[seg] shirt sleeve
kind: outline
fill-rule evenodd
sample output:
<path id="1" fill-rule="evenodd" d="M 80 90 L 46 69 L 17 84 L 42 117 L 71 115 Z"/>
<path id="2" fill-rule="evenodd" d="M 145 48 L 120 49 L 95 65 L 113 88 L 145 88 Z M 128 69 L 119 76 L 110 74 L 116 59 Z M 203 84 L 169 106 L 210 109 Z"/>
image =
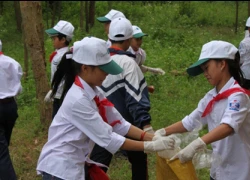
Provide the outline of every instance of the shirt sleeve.
<path id="1" fill-rule="evenodd" d="M 244 62 L 246 58 L 245 55 L 246 57 L 246 48 L 244 43 L 242 41 L 239 46 L 239 50 L 240 56 L 241 57 L 240 60 L 240 64 L 241 66 Z"/>
<path id="2" fill-rule="evenodd" d="M 128 70 L 125 74 L 125 83 L 126 95 L 125 99 L 126 107 L 128 108 L 129 112 L 133 118 L 134 122 L 133 122 L 135 126 L 141 128 L 147 124 L 150 124 L 151 118 L 150 114 L 149 113 L 150 107 L 150 103 L 147 86 L 144 76 L 138 65 L 133 61 L 132 63 L 132 61 L 127 65 L 130 67 L 123 68 Z"/>
<path id="3" fill-rule="evenodd" d="M 111 153 L 114 154 L 123 144 L 126 138 L 112 131 L 112 127 L 108 124 L 103 121 L 98 111 L 93 107 L 93 103 L 89 101 L 85 96 L 74 103 L 72 110 L 72 116 L 71 123 L 81 130 L 84 133 L 93 141 L 100 146 L 106 149 Z"/>
<path id="4" fill-rule="evenodd" d="M 233 128 L 236 133 L 237 133 L 245 120 L 249 110 L 249 99 L 247 95 L 241 92 L 239 93 L 235 93 L 228 97 L 227 107 L 224 114 L 223 115 L 221 122 L 229 125 Z"/>
<path id="5" fill-rule="evenodd" d="M 187 131 L 192 131 L 200 125 L 200 123 L 203 125 L 207 124 L 206 120 L 205 119 L 207 118 L 201 118 L 202 115 L 204 111 L 207 104 L 205 100 L 207 98 L 205 97 L 199 101 L 198 106 L 193 112 L 182 119 L 182 123 L 186 130 L 187 128 Z"/>

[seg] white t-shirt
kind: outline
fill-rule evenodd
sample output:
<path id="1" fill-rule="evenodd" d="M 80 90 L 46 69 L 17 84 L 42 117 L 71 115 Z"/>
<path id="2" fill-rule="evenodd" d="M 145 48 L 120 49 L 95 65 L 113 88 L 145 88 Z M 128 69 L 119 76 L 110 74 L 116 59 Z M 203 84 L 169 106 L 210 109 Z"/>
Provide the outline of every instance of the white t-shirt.
<path id="1" fill-rule="evenodd" d="M 95 143 L 102 147 L 103 147 L 113 154 L 121 147 L 125 140 L 125 136 L 130 128 L 131 124 L 124 120 L 118 111 L 113 107 L 109 107 L 105 106 L 107 119 L 109 124 L 104 122 L 99 113 L 94 98 L 96 95 L 102 100 L 104 96 L 97 88 L 94 90 L 83 80 L 79 77 L 84 89 L 74 84 L 72 86 L 68 92 L 58 112 L 50 125 L 47 142 L 42 149 L 38 162 L 37 167 L 38 174 L 45 172 L 65 180 L 85 180 L 85 174 L 84 170 L 85 162 L 93 163 L 94 162 L 89 160 L 88 156 L 92 149 L 91 144 Z M 120 120 L 121 124 L 116 124 L 113 128 L 109 125 L 116 120 Z"/>
<path id="2" fill-rule="evenodd" d="M 22 91 L 21 78 L 23 74 L 21 65 L 16 61 L 12 58 L 3 54 L 0 54 L 0 99 L 4 99 L 8 97 L 13 97 L 21 93 Z"/>
<path id="3" fill-rule="evenodd" d="M 130 46 L 128 50 L 126 51 L 130 51 L 132 54 L 136 55 L 136 60 L 135 58 L 136 63 L 140 66 L 143 65 L 146 59 L 146 52 L 141 48 L 138 49 L 138 51 L 134 51 L 132 47 Z"/>
<path id="4" fill-rule="evenodd" d="M 234 129 L 234 133 L 221 140 L 211 143 L 213 152 L 221 156 L 222 160 L 221 164 L 217 169 L 213 163 L 210 172 L 211 177 L 217 180 L 248 180 L 250 176 L 250 137 L 249 139 L 250 131 L 250 103 L 248 95 L 241 92 L 234 93 L 227 98 L 216 102 L 213 107 L 212 112 L 205 117 L 201 118 L 201 116 L 205 109 L 207 105 L 213 97 L 217 95 L 215 88 L 207 93 L 200 101 L 197 108 L 190 114 L 183 119 L 182 122 L 184 126 L 188 131 L 192 131 L 195 127 L 194 120 L 198 120 L 204 124 L 208 124 L 208 130 L 211 131 L 218 126 L 223 123 L 227 124 Z M 235 87 L 241 87 L 237 84 L 234 84 L 235 82 L 234 78 L 231 78 L 221 90 L 220 93 L 228 89 Z"/>
<path id="5" fill-rule="evenodd" d="M 240 43 L 239 48 L 240 58 L 241 70 L 243 71 L 244 75 L 245 78 L 249 80 L 250 80 L 250 37 L 248 36 L 249 37 L 245 37 Z"/>

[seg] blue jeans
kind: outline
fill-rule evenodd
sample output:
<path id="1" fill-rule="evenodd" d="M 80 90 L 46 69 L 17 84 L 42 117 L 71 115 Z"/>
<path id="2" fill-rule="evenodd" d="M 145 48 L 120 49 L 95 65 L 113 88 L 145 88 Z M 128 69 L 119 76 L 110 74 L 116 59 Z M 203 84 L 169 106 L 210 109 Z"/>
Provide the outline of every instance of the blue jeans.
<path id="1" fill-rule="evenodd" d="M 47 173 L 43 172 L 42 175 L 42 180 L 63 180 L 63 179 L 56 177 Z"/>
<path id="2" fill-rule="evenodd" d="M 13 127 L 14 127 L 16 120 L 18 117 L 17 109 L 17 105 L 15 100 L 14 98 L 10 98 L 6 101 L 1 100 L 0 103 L 0 179 L 3 180 L 15 180 L 17 179 L 15 171 L 13 167 L 9 152 L 8 145 L 9 147 Z"/>

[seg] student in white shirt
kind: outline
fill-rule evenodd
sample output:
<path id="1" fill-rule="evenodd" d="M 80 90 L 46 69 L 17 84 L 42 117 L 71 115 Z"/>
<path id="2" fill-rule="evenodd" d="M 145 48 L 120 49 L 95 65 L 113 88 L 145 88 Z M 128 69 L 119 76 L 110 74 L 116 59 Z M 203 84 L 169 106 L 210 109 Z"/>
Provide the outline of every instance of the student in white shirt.
<path id="1" fill-rule="evenodd" d="M 250 140 L 249 136 L 250 132 L 250 110 L 249 91 L 241 87 L 243 75 L 239 65 L 240 58 L 238 50 L 235 46 L 230 43 L 223 41 L 212 41 L 203 45 L 199 59 L 199 60 L 187 69 L 188 75 L 195 76 L 203 73 L 205 77 L 214 88 L 207 93 L 200 101 L 197 108 L 190 114 L 185 117 L 180 121 L 169 126 L 156 131 L 155 135 L 168 135 L 176 133 L 181 133 L 193 130 L 196 126 L 195 124 L 196 120 L 208 125 L 208 133 L 196 139 L 175 155 L 171 159 L 179 158 L 181 162 L 185 162 L 191 160 L 197 151 L 201 149 L 205 149 L 207 144 L 211 144 L 214 153 L 219 155 L 222 160 L 221 164 L 217 167 L 212 163 L 210 174 L 211 180 L 248 180 L 250 176 Z"/>
<path id="2" fill-rule="evenodd" d="M 108 179 L 107 175 L 98 167 L 103 165 L 90 160 L 89 155 L 95 143 L 106 149 L 113 154 L 119 149 L 139 151 L 147 151 L 151 152 L 174 148 L 174 140 L 170 137 L 161 137 L 145 132 L 126 121 L 114 107 L 112 103 L 106 99 L 102 92 L 98 89 L 109 73 L 115 75 L 120 73 L 124 70 L 111 59 L 108 49 L 105 41 L 94 37 L 86 37 L 80 41 L 75 42 L 73 46 L 73 52 L 67 52 L 63 57 L 60 65 L 64 64 L 68 68 L 58 68 L 56 74 L 63 73 L 56 78 L 60 82 L 62 77 L 65 81 L 64 90 L 63 102 L 58 112 L 55 116 L 49 129 L 48 140 L 42 150 L 38 161 L 37 168 L 38 174 L 43 174 L 43 180 L 49 179 L 78 180 L 89 179 L 89 176 L 95 175 L 97 179 Z M 93 173 L 93 168 L 100 171 L 98 173 Z M 135 140 L 128 139 L 123 136 L 131 137 Z"/>
<path id="3" fill-rule="evenodd" d="M 250 38 L 249 34 L 250 28 L 250 17 L 249 17 L 246 23 L 246 27 L 245 29 L 247 33 L 248 31 L 248 35 L 244 37 L 244 38 L 240 43 L 239 45 L 240 61 L 241 70 L 243 71 L 244 79 L 243 87 L 249 89 L 250 89 Z"/>
<path id="4" fill-rule="evenodd" d="M 51 86 L 53 87 L 54 84 L 53 79 L 55 73 L 57 69 L 57 67 L 60 62 L 63 55 L 68 51 L 69 51 L 69 45 L 73 37 L 74 27 L 71 23 L 63 20 L 61 20 L 52 28 L 48 29 L 45 31 L 51 38 L 52 39 L 55 50 L 50 56 L 51 68 Z M 59 88 L 58 88 L 56 92 L 53 92 L 52 89 L 48 91 L 47 95 L 46 95 L 44 100 L 45 102 L 49 102 L 53 100 L 53 106 L 52 119 L 53 119 L 58 110 L 61 105 L 62 101 L 61 98 L 63 86 L 63 81 L 62 81 Z"/>
<path id="5" fill-rule="evenodd" d="M 18 117 L 18 109 L 15 97 L 22 92 L 21 78 L 23 74 L 22 68 L 18 62 L 12 58 L 6 55 L 2 51 L 2 43 L 0 39 L 0 180 L 15 180 L 17 179 L 15 171 L 12 164 L 9 152 L 8 145 L 9 147 L 12 131 L 12 130 Z"/>
<path id="6" fill-rule="evenodd" d="M 106 34 L 108 35 L 109 33 L 109 27 L 112 20 L 119 17 L 126 18 L 124 14 L 121 12 L 117 10 L 111 9 L 105 16 L 99 17 L 97 19 L 99 22 L 104 24 L 104 29 Z M 110 47 L 111 45 L 111 43 L 109 39 L 107 41 L 107 47 Z"/>

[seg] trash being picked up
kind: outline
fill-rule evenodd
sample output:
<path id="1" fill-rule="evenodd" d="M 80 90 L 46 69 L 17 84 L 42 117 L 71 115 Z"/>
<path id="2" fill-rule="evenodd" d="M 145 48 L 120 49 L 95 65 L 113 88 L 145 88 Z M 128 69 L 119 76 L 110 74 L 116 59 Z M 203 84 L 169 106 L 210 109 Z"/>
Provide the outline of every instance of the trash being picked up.
<path id="1" fill-rule="evenodd" d="M 195 169 L 197 169 L 210 168 L 213 163 L 213 167 L 216 168 L 221 164 L 222 160 L 221 156 L 220 155 L 215 153 L 212 150 L 208 149 L 204 149 L 206 150 L 202 150 L 196 153 L 193 158 L 192 161 L 195 167 Z"/>

